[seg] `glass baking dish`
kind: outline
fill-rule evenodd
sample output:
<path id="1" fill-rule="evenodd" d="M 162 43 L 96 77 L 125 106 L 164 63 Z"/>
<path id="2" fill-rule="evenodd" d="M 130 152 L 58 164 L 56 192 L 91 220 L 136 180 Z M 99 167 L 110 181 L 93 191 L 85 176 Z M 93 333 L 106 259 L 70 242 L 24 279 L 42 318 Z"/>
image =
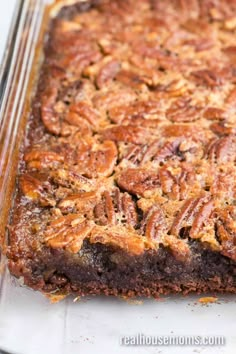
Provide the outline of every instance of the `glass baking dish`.
<path id="1" fill-rule="evenodd" d="M 47 7 L 49 0 L 18 0 L 10 33 L 11 45 L 7 48 L 0 79 L 0 238 L 2 245 L 2 253 L 0 269 L 0 349 L 9 353 L 26 354 L 66 354 L 81 353 L 92 354 L 95 350 L 99 353 L 156 353 L 223 353 L 232 354 L 236 352 L 236 332 L 235 313 L 236 305 L 234 296 L 220 296 L 217 302 L 203 306 L 198 302 L 199 296 L 178 297 L 174 296 L 162 298 L 158 301 L 154 300 L 126 301 L 119 299 L 102 297 L 78 299 L 68 298 L 58 303 L 52 304 L 40 294 L 21 286 L 20 281 L 12 278 L 6 268 L 4 253 L 7 243 L 7 236 L 6 227 L 14 191 L 15 179 L 21 142 L 25 131 L 27 119 L 30 113 L 30 102 L 37 80 L 37 74 L 43 57 L 42 52 L 43 39 L 49 18 L 49 13 L 56 13 L 57 7 L 61 7 L 61 1 L 57 1 L 55 6 L 49 11 Z M 223 345 L 210 346 L 204 345 L 151 345 L 135 347 L 131 346 L 125 347 L 122 336 L 142 335 L 165 336 L 223 336 L 224 341 Z"/>

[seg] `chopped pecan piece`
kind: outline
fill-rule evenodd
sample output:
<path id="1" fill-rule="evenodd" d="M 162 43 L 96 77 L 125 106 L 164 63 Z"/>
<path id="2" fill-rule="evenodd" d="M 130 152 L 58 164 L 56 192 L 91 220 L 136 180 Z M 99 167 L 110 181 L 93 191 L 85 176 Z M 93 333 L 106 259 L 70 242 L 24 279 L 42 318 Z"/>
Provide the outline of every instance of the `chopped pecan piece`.
<path id="1" fill-rule="evenodd" d="M 183 96 L 187 91 L 187 87 L 186 83 L 182 80 L 174 80 L 169 83 L 170 84 L 164 85 L 158 85 L 154 87 L 153 88 L 155 92 L 159 91 L 166 95 L 168 97 L 176 97 Z"/>
<path id="2" fill-rule="evenodd" d="M 145 169 L 127 169 L 120 174 L 117 179 L 118 186 L 125 190 L 133 194 L 135 194 L 143 196 L 151 194 L 158 188 L 160 187 L 160 181 L 158 175 L 158 173 L 154 171 L 149 171 Z"/>
<path id="3" fill-rule="evenodd" d="M 122 155 L 121 159 L 126 161 L 126 160 L 131 162 L 136 165 L 139 165 L 143 158 L 143 156 L 146 150 L 147 150 L 147 146 L 146 145 L 142 146 L 142 145 L 140 146 L 132 144 L 131 145 L 128 149 L 129 150 L 122 151 Z"/>
<path id="4" fill-rule="evenodd" d="M 171 235 L 167 235 L 164 240 L 164 245 L 170 248 L 170 250 L 173 254 L 175 258 L 181 262 L 187 262 L 189 261 L 191 256 L 191 252 L 188 243 L 183 240 Z"/>
<path id="5" fill-rule="evenodd" d="M 84 219 L 78 214 L 69 214 L 69 215 L 61 217 L 57 219 L 52 221 L 47 228 L 44 233 L 44 239 L 47 245 L 53 248 L 62 248 L 69 252 L 76 253 L 81 249 L 84 239 L 89 236 L 94 226 L 92 222 L 89 222 Z"/>

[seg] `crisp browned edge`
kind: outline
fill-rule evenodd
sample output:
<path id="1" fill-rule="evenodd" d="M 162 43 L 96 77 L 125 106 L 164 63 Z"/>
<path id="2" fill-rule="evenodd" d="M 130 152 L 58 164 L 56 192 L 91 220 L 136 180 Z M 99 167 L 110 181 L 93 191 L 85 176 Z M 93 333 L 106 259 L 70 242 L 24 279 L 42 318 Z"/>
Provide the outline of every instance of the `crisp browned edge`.
<path id="1" fill-rule="evenodd" d="M 72 5 L 79 2 L 85 2 L 88 0 L 54 0 L 52 4 L 45 5 L 44 11 L 41 23 L 33 60 L 31 66 L 30 74 L 27 86 L 24 105 L 23 109 L 22 118 L 20 122 L 18 135 L 15 149 L 13 159 L 11 162 L 11 166 L 5 166 L 2 172 L 10 168 L 10 178 L 7 186 L 5 204 L 2 211 L 2 216 L 0 226 L 0 252 L 5 253 L 8 245 L 7 236 L 7 228 L 10 217 L 11 211 L 14 201 L 14 196 L 16 189 L 16 180 L 20 154 L 20 150 L 24 141 L 28 119 L 32 109 L 32 102 L 36 92 L 37 88 L 40 71 L 44 58 L 44 44 L 45 34 L 47 33 L 50 20 L 57 15 L 61 8 L 67 5 Z M 12 98 L 11 103 L 13 103 L 14 98 Z M 12 114 L 10 110 L 9 115 Z"/>
<path id="2" fill-rule="evenodd" d="M 31 105 L 36 92 L 40 70 L 44 57 L 43 48 L 44 50 L 44 38 L 48 28 L 50 17 L 50 12 L 53 6 L 54 5 L 46 5 L 44 11 L 41 24 L 36 46 L 34 56 L 32 63 L 25 97 L 24 102 L 22 117 L 20 121 L 18 134 L 16 143 L 16 147 L 14 152 L 13 159 L 11 162 L 11 166 L 5 166 L 5 169 L 3 169 L 3 175 L 5 170 L 10 168 L 10 177 L 9 182 L 7 186 L 5 204 L 3 208 L 1 221 L 0 228 L 0 250 L 2 249 L 3 254 L 6 254 L 6 249 L 8 245 L 7 228 L 11 213 L 11 211 L 14 201 L 14 195 L 16 191 L 16 180 L 18 169 L 19 160 L 20 154 L 20 150 L 24 141 L 28 119 L 33 107 Z M 13 102 L 14 98 L 12 98 L 11 103 Z M 9 115 L 12 114 L 10 110 Z"/>

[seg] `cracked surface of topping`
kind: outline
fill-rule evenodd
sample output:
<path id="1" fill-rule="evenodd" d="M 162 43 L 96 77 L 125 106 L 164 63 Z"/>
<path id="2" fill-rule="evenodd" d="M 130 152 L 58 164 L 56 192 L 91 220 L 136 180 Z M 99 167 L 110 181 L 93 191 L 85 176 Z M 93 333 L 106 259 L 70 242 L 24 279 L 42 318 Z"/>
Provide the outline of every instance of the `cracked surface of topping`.
<path id="1" fill-rule="evenodd" d="M 47 44 L 38 92 L 20 169 L 18 202 L 26 212 L 28 247 L 60 249 L 75 254 L 82 250 L 85 239 L 92 244 L 103 244 L 138 256 L 148 250 L 157 250 L 161 247 L 167 248 L 180 262 L 187 262 L 193 257 L 191 246 L 195 241 L 204 249 L 211 249 L 236 262 L 236 48 L 235 44 L 236 28 L 236 1 L 182 0 L 161 1 L 157 0 L 102 0 L 83 7 L 83 11 L 78 11 L 76 6 L 66 8 L 52 23 Z M 12 225 L 20 237 L 21 220 Z"/>

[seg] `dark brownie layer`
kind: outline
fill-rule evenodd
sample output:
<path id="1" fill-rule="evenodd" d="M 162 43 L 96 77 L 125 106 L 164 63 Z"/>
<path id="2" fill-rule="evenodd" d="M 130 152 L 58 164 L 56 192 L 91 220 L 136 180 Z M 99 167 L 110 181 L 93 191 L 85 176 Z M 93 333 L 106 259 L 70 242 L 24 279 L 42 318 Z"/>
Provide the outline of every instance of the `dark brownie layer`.
<path id="1" fill-rule="evenodd" d="M 236 143 L 236 48 L 235 44 L 236 26 L 236 1 L 130 0 L 100 0 L 64 7 L 50 25 L 45 41 L 45 59 L 41 70 L 37 93 L 34 99 L 19 167 L 17 191 L 10 226 L 8 257 L 11 272 L 18 277 L 23 277 L 26 285 L 48 293 L 105 294 L 131 296 L 157 296 L 161 294 L 183 292 L 236 292 L 235 266 L 236 258 L 236 209 L 235 205 L 236 187 L 235 177 Z"/>

